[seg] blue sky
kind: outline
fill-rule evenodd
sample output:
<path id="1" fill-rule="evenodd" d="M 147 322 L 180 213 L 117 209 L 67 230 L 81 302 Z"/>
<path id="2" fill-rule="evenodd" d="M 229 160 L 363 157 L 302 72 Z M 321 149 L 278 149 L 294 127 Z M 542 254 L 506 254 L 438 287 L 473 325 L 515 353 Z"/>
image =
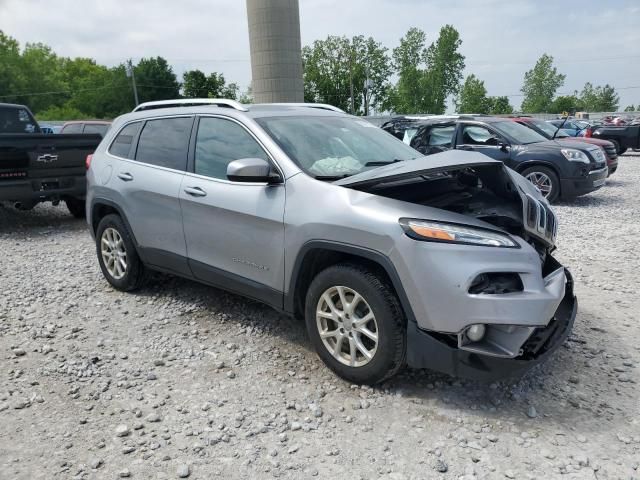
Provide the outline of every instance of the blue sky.
<path id="1" fill-rule="evenodd" d="M 581 88 L 587 80 L 595 84 L 608 83 L 618 88 L 622 106 L 640 103 L 640 87 L 640 75 L 640 0 L 582 0 L 574 2 L 519 0 L 300 0 L 302 41 L 307 44 L 330 35 L 358 35 L 372 36 L 391 49 L 409 28 L 414 26 L 425 30 L 429 41 L 434 41 L 442 24 L 452 24 L 460 31 L 467 65 L 465 74 L 472 73 L 484 80 L 490 95 L 510 95 L 511 103 L 519 107 L 523 75 L 543 52 L 555 56 L 557 69 L 567 76 L 560 93 L 570 93 Z M 226 78 L 246 87 L 251 79 L 245 0 L 108 0 L 97 2 L 82 0 L 0 0 L 0 28 L 22 42 L 45 42 L 64 56 L 88 56 L 110 65 L 132 58 L 161 55 L 171 63 L 178 74 L 191 68 L 224 73 Z"/>

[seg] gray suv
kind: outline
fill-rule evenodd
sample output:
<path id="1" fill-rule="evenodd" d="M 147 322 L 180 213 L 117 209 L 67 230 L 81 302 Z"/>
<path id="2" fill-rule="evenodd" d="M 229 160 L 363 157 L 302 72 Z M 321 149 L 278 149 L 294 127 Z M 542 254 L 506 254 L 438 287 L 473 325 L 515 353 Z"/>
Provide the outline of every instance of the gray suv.
<path id="1" fill-rule="evenodd" d="M 98 261 L 105 278 L 115 288 L 126 292 L 141 287 L 150 269 L 175 274 L 256 299 L 280 311 L 305 319 L 311 342 L 327 367 L 351 382 L 375 384 L 389 378 L 404 366 L 427 368 L 454 375 L 487 379 L 518 373 L 548 357 L 570 335 L 577 308 L 570 273 L 551 256 L 557 233 L 557 218 L 548 203 L 528 181 L 499 162 L 478 153 L 453 151 L 426 157 L 366 121 L 321 105 L 244 105 L 228 100 L 190 100 L 187 106 L 177 102 L 155 102 L 117 119 L 88 163 L 87 219 L 96 243 Z"/>

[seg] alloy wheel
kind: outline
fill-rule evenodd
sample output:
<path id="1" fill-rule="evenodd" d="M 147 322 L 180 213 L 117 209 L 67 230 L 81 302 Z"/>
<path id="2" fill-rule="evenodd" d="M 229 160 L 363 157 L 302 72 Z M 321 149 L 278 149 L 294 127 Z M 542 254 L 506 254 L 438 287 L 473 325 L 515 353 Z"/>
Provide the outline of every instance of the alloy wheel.
<path id="1" fill-rule="evenodd" d="M 366 365 L 374 358 L 378 345 L 378 327 L 374 313 L 365 299 L 357 292 L 349 287 L 341 286 L 334 286 L 329 288 L 321 295 L 316 308 L 316 323 L 320 337 L 324 345 L 332 356 L 345 365 L 353 367 L 360 367 Z"/>
<path id="2" fill-rule="evenodd" d="M 114 279 L 118 280 L 124 277 L 127 272 L 128 265 L 127 262 L 127 255 L 124 243 L 122 237 L 116 229 L 109 227 L 104 230 L 101 237 L 101 253 L 103 262 L 108 272 Z"/>
<path id="3" fill-rule="evenodd" d="M 549 176 L 544 173 L 540 172 L 530 172 L 526 177 L 541 193 L 545 198 L 549 196 L 552 190 L 552 182 Z"/>

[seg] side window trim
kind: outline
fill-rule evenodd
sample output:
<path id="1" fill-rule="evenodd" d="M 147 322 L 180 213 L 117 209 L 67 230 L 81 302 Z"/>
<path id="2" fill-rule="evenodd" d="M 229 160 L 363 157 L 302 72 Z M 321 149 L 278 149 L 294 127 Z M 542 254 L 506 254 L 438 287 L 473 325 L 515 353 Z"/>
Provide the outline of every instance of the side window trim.
<path id="1" fill-rule="evenodd" d="M 142 165 L 163 169 L 169 171 L 183 173 L 187 173 L 189 162 L 189 148 L 187 152 L 187 162 L 184 170 L 180 170 L 140 161 L 135 158 L 138 152 L 139 141 L 142 133 L 147 123 L 151 121 L 167 119 L 182 118 L 191 118 L 192 121 L 189 136 L 188 146 L 190 147 L 192 137 L 194 136 L 194 132 L 195 116 L 190 114 L 185 114 L 181 115 L 167 115 L 156 117 L 145 118 L 140 120 L 142 124 L 135 137 L 132 141 L 132 147 L 135 147 L 132 152 L 130 149 L 129 156 L 126 160 Z"/>
<path id="2" fill-rule="evenodd" d="M 216 118 L 231 121 L 237 124 L 245 130 L 256 142 L 265 153 L 271 166 L 277 171 L 283 180 L 283 184 L 285 178 L 282 170 L 275 160 L 274 157 L 268 149 L 253 133 L 248 127 L 238 120 L 232 117 L 218 114 L 199 114 L 196 117 L 193 127 L 189 145 L 189 153 L 186 174 L 207 180 L 238 185 L 262 185 L 265 183 L 239 182 L 207 176 L 195 173 L 195 156 L 197 136 L 199 126 L 201 118 Z"/>
<path id="3" fill-rule="evenodd" d="M 127 160 L 131 161 L 132 151 L 133 146 L 137 144 L 145 119 L 139 119 L 137 120 L 133 120 L 124 124 L 117 132 L 113 137 L 107 149 L 107 154 L 115 158 L 123 160 Z M 112 147 L 120 134 L 127 126 L 140 122 L 141 126 L 137 131 L 136 134 L 132 139 L 127 156 L 128 157 L 123 157 L 116 155 L 111 152 Z"/>

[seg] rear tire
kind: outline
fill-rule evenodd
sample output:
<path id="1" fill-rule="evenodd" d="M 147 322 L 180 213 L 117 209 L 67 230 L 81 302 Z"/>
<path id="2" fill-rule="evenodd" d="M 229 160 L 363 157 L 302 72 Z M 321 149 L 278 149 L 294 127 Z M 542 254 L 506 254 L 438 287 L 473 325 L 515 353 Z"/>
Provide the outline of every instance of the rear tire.
<path id="1" fill-rule="evenodd" d="M 70 198 L 65 198 L 65 203 L 67 208 L 72 215 L 76 218 L 81 219 L 86 217 L 86 201 L 83 199 L 74 198 L 68 197 Z"/>
<path id="2" fill-rule="evenodd" d="M 539 166 L 538 165 L 525 169 L 521 174 L 537 187 L 550 203 L 552 203 L 560 197 L 560 182 L 558 177 L 554 171 L 547 167 Z M 549 191 L 542 191 L 548 187 Z"/>
<path id="3" fill-rule="evenodd" d="M 138 255 L 132 238 L 125 224 L 119 215 L 109 214 L 100 220 L 96 233 L 96 251 L 101 270 L 107 281 L 116 289 L 122 291 L 131 291 L 139 288 L 147 281 L 148 273 Z"/>
<path id="4" fill-rule="evenodd" d="M 306 294 L 305 317 L 308 333 L 316 351 L 325 364 L 338 375 L 348 381 L 359 384 L 377 384 L 393 376 L 404 366 L 406 354 L 406 320 L 397 297 L 384 277 L 362 266 L 353 264 L 338 264 L 323 270 L 312 281 Z"/>

